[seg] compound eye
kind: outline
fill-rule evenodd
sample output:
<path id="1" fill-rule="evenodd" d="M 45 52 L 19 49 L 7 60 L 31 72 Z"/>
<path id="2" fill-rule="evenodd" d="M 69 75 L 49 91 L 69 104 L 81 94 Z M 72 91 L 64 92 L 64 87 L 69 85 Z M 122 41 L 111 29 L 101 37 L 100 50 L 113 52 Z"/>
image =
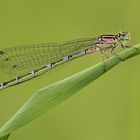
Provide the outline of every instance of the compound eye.
<path id="1" fill-rule="evenodd" d="M 122 34 L 123 37 L 127 35 L 128 34 Z"/>
<path id="2" fill-rule="evenodd" d="M 128 35 L 129 34 L 126 32 L 121 35 L 124 37 Z"/>
<path id="3" fill-rule="evenodd" d="M 123 36 L 127 35 L 129 33 L 127 32 L 121 32 L 120 35 Z"/>

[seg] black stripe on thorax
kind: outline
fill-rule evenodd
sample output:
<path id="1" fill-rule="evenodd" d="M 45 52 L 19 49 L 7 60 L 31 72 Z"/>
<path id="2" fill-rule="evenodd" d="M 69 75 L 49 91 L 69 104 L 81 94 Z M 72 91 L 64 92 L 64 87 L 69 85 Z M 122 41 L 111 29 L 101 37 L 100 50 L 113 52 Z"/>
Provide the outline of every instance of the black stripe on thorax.
<path id="1" fill-rule="evenodd" d="M 111 38 L 116 39 L 119 37 L 116 35 L 101 35 L 100 38 L 111 39 Z"/>

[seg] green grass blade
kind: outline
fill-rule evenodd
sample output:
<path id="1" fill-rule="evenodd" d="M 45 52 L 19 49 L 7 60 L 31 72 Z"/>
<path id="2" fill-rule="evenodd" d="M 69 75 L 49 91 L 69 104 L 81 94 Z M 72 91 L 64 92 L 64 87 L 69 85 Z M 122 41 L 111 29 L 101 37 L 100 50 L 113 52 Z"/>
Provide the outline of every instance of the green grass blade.
<path id="1" fill-rule="evenodd" d="M 72 95 L 96 79 L 100 76 L 105 73 L 104 70 L 103 63 L 99 63 L 99 64 L 93 66 L 85 70 L 67 78 L 63 80 L 48 86 L 38 91 L 27 101 L 11 119 L 6 123 L 4 125 L 0 130 L 0 140 L 5 140 L 1 138 L 9 134 L 15 130 L 18 129 L 43 114 L 49 110 L 53 108 L 60 103 L 65 100 Z M 105 61 L 106 71 L 110 70 L 113 67 L 122 61 L 140 54 L 140 44 L 134 46 L 138 49 L 132 48 L 128 49 L 118 54 L 118 56 L 114 56 L 109 59 Z"/>
<path id="2" fill-rule="evenodd" d="M 8 135 L 5 135 L 1 137 L 0 136 L 0 140 L 7 140 L 9 138 L 10 134 L 6 134 Z"/>

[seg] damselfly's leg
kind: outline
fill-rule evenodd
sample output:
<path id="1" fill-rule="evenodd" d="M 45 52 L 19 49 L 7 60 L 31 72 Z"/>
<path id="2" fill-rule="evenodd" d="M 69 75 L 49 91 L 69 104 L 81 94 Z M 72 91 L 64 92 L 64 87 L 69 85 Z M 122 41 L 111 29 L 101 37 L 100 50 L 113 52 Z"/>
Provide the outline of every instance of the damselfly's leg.
<path id="1" fill-rule="evenodd" d="M 105 54 L 103 49 L 101 47 L 97 46 L 94 46 L 99 49 L 102 54 L 103 55 L 107 58 L 109 58 L 109 56 Z"/>
<path id="2" fill-rule="evenodd" d="M 116 56 L 116 57 L 122 61 L 124 61 L 126 60 L 122 58 L 117 55 L 116 53 L 112 52 L 112 54 Z"/>
<path id="3" fill-rule="evenodd" d="M 139 49 L 133 46 L 129 46 L 132 48 L 133 48 L 138 51 Z"/>
<path id="4" fill-rule="evenodd" d="M 123 50 L 129 48 L 133 48 L 137 50 L 140 50 L 138 48 L 131 46 L 124 46 L 122 42 L 120 41 L 118 41 L 123 49 Z"/>
<path id="5" fill-rule="evenodd" d="M 125 46 L 125 48 L 133 48 L 138 51 L 139 49 L 133 46 Z"/>
<path id="6" fill-rule="evenodd" d="M 121 41 L 118 41 L 118 42 L 121 46 L 124 51 L 125 47 Z"/>
<path id="7" fill-rule="evenodd" d="M 111 51 L 112 53 L 117 46 L 115 44 L 111 45 L 113 44 L 109 44 L 112 46 Z"/>
<path id="8" fill-rule="evenodd" d="M 103 50 L 102 49 L 102 53 L 108 60 L 109 56 L 105 54 Z"/>
<path id="9" fill-rule="evenodd" d="M 104 72 L 106 71 L 105 60 L 104 62 L 104 57 L 105 55 L 108 59 L 109 58 L 103 51 L 101 48 L 102 47 L 96 46 L 100 51 L 102 59 Z M 104 56 L 103 57 L 103 55 L 104 55 Z"/>
<path id="10" fill-rule="evenodd" d="M 117 45 L 113 43 L 111 46 L 112 46 L 111 51 L 112 54 L 118 57 L 121 61 L 126 61 L 124 59 L 120 57 L 114 52 L 113 53 L 114 49 L 118 46 Z M 124 46 L 123 45 L 123 47 L 124 47 Z"/>
<path id="11" fill-rule="evenodd" d="M 104 73 L 106 70 L 106 68 L 104 58 L 103 53 L 104 55 L 103 51 L 101 51 L 100 50 L 101 54 L 103 65 Z"/>
<path id="12" fill-rule="evenodd" d="M 133 48 L 137 50 L 139 50 L 139 49 L 133 46 L 124 46 L 122 42 L 120 41 L 117 42 L 120 44 L 123 49 L 123 50 L 129 48 Z"/>

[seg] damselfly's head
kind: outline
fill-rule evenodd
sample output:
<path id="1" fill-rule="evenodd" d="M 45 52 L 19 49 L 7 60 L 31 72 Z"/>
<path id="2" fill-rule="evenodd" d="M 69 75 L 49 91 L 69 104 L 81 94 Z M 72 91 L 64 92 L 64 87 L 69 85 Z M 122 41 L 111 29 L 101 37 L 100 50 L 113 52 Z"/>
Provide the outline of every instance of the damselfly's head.
<path id="1" fill-rule="evenodd" d="M 125 41 L 130 40 L 130 34 L 127 32 L 119 32 L 119 34 L 118 35 L 121 41 Z"/>

